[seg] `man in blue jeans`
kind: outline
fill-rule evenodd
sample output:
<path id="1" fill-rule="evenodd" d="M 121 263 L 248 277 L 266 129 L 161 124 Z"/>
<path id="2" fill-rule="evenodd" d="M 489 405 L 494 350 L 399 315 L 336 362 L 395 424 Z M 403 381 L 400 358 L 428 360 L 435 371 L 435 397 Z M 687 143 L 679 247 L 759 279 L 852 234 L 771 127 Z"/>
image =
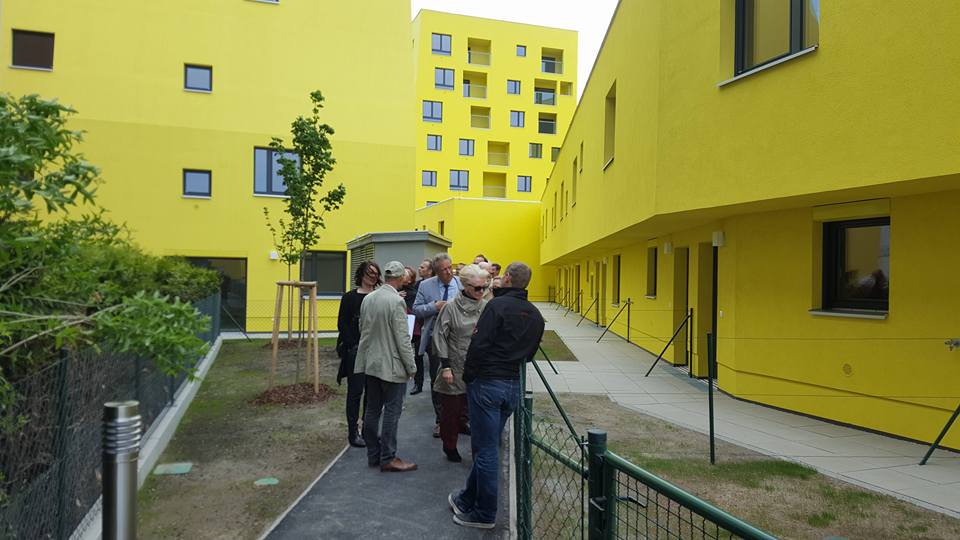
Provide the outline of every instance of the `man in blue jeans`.
<path id="1" fill-rule="evenodd" d="M 515 262 L 508 266 L 502 281 L 503 286 L 495 291 L 495 298 L 489 301 L 475 328 L 467 353 L 463 377 L 467 385 L 467 397 L 472 434 L 471 443 L 474 462 L 464 490 L 448 495 L 448 502 L 454 513 L 453 522 L 463 526 L 487 529 L 495 527 L 497 509 L 499 470 L 499 445 L 502 432 L 507 420 L 517 407 L 520 397 L 520 371 L 533 357 L 539 346 L 544 330 L 544 321 L 538 310 L 527 299 L 527 288 L 532 271 L 525 263 Z"/>

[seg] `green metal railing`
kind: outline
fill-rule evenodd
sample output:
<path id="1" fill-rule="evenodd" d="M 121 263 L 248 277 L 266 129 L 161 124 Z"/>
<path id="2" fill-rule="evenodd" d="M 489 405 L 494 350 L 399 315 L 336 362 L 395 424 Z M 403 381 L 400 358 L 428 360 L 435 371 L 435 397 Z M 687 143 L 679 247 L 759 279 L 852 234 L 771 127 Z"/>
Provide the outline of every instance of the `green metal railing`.
<path id="1" fill-rule="evenodd" d="M 606 432 L 590 429 L 587 439 L 579 435 L 537 363 L 531 362 L 548 395 L 555 414 L 545 415 L 534 410 L 534 395 L 528 391 L 525 369 L 521 371 L 522 402 L 514 418 L 515 442 L 515 462 L 517 470 L 517 532 L 520 539 L 549 539 L 576 538 L 593 540 L 610 539 L 724 539 L 771 540 L 775 538 L 639 467 L 608 449 Z"/>

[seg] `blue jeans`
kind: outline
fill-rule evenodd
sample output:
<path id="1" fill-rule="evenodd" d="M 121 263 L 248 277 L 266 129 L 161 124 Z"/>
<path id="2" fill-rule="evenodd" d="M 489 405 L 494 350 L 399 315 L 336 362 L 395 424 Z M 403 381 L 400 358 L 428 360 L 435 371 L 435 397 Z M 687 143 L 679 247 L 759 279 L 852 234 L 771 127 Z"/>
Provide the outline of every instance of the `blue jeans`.
<path id="1" fill-rule="evenodd" d="M 472 512 L 479 521 L 487 523 L 495 523 L 498 505 L 499 449 L 501 434 L 508 419 L 518 406 L 520 395 L 520 387 L 519 380 L 500 379 L 477 379 L 467 385 L 467 393 L 471 431 L 471 444 L 473 459 L 473 465 L 464 490 L 457 496 L 456 504 L 467 513 Z"/>

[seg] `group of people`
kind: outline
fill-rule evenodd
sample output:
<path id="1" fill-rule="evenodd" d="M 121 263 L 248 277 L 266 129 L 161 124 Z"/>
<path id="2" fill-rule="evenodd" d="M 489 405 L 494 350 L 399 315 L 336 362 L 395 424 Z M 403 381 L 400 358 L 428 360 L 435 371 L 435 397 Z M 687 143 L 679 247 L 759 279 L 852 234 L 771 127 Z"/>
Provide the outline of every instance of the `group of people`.
<path id="1" fill-rule="evenodd" d="M 347 379 L 346 415 L 349 445 L 366 448 L 368 464 L 385 472 L 415 471 L 418 465 L 397 457 L 397 428 L 410 379 L 413 383 L 410 395 L 422 393 L 426 370 L 435 416 L 433 436 L 441 439 L 444 456 L 451 462 L 462 462 L 457 446 L 460 433 L 470 435 L 473 464 L 464 488 L 447 496 L 456 524 L 487 529 L 495 526 L 499 475 L 499 441 L 506 422 L 518 405 L 520 397 L 520 369 L 536 354 L 545 324 L 538 310 L 526 299 L 532 270 L 525 263 L 513 262 L 500 277 L 500 266 L 479 254 L 472 264 L 454 266 L 448 254 L 442 253 L 423 261 L 416 271 L 394 260 L 385 265 L 382 272 L 378 264 L 369 260 L 359 264 L 354 277 L 355 288 L 343 295 L 338 320 L 337 351 L 341 359 L 337 382 Z M 411 337 L 408 320 L 411 315 L 415 320 Z M 364 409 L 362 428 L 359 423 L 361 403 Z"/>

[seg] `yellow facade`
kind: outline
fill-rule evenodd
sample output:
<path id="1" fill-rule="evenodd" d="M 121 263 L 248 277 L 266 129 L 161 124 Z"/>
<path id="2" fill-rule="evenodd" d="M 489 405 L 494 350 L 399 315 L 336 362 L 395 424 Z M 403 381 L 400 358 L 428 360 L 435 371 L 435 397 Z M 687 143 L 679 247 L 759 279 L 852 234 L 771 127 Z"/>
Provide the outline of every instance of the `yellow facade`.
<path id="1" fill-rule="evenodd" d="M 423 10 L 413 20 L 417 115 L 416 142 L 416 174 L 410 178 L 416 185 L 416 204 L 418 208 L 454 197 L 481 197 L 538 201 L 552 166 L 552 148 L 559 148 L 576 103 L 577 33 L 573 31 Z M 435 121 L 424 119 L 423 102 L 442 103 L 442 119 Z M 451 189 L 451 171 L 467 171 L 467 185 L 465 190 Z M 511 112 L 523 113 L 523 127 L 511 127 Z M 424 186 L 423 170 L 435 172 L 435 186 Z M 428 135 L 441 137 L 439 150 L 428 150 Z M 461 139 L 472 141 L 472 155 L 461 155 Z M 555 121 L 555 134 L 540 132 L 548 130 L 548 122 L 540 123 L 541 116 Z M 540 145 L 540 158 L 531 157 L 531 143 Z M 438 80 L 436 69 L 452 70 Z M 507 93 L 517 86 L 507 81 L 519 82 L 518 94 Z M 518 56 L 518 46 L 525 46 L 525 56 Z M 434 34 L 444 37 L 442 42 L 435 42 Z M 529 186 L 519 176 L 530 177 Z"/>
<path id="2" fill-rule="evenodd" d="M 531 266 L 532 278 L 528 290 L 528 298 L 532 301 L 543 301 L 552 300 L 552 291 L 555 286 L 554 272 L 541 267 L 537 257 L 539 245 L 536 236 L 541 205 L 536 201 L 512 201 L 500 199 L 470 198 L 452 198 L 430 206 L 418 209 L 415 217 L 417 229 L 433 231 L 455 240 L 448 251 L 454 263 L 471 263 L 478 254 L 482 254 L 490 261 L 501 265 L 501 275 L 510 262 L 521 261 Z"/>
<path id="3" fill-rule="evenodd" d="M 620 3 L 543 196 L 540 220 L 541 262 L 557 269 L 559 296 L 583 290 L 582 311 L 597 299 L 588 316 L 607 325 L 629 297 L 631 303 L 631 341 L 658 354 L 691 307 L 694 311 L 690 372 L 706 377 L 705 337 L 716 317 L 719 386 L 732 396 L 921 441 L 931 441 L 960 401 L 954 382 L 960 377 L 960 352 L 943 344 L 958 334 L 960 295 L 951 279 L 960 269 L 960 254 L 950 246 L 960 223 L 960 103 L 952 90 L 960 82 L 959 8 L 951 3 L 905 2 L 883 6 L 845 2 L 817 2 L 818 31 L 782 62 L 736 77 L 735 2 L 645 0 Z M 884 310 L 824 309 L 825 225 L 875 217 L 889 217 L 889 302 Z M 684 331 L 665 357 L 677 365 L 687 362 Z M 649 289 L 651 247 L 656 249 L 656 288 Z M 716 306 L 712 300 L 714 243 L 717 257 Z M 960 448 L 960 430 L 954 429 L 943 443 Z M 627 336 L 625 315 L 612 324 L 612 331 Z"/>
<path id="4" fill-rule="evenodd" d="M 265 206 L 277 217 L 283 212 L 280 198 L 254 195 L 254 146 L 266 146 L 273 135 L 288 139 L 291 120 L 310 111 L 309 92 L 319 88 L 327 99 L 322 119 L 337 130 L 332 139 L 337 165 L 328 178 L 329 188 L 343 182 L 348 190 L 343 208 L 329 215 L 316 250 L 346 253 L 345 243 L 363 232 L 406 230 L 413 228 L 414 189 L 408 179 L 414 176 L 414 91 L 411 76 L 409 2 L 394 0 L 355 2 L 278 2 L 194 0 L 108 2 L 104 1 L 15 0 L 2 3 L 0 56 L 10 59 L 12 28 L 55 33 L 54 63 L 52 72 L 3 67 L 0 90 L 16 95 L 35 93 L 67 103 L 79 111 L 71 126 L 88 132 L 82 149 L 89 161 L 101 167 L 104 182 L 98 190 L 98 202 L 114 220 L 128 223 L 140 245 L 156 254 L 241 259 L 246 261 L 246 329 L 268 331 L 274 306 L 275 282 L 288 276 L 285 264 L 271 259 L 272 242 L 262 213 Z M 207 198 L 183 197 L 182 169 L 211 170 L 211 195 Z M 212 66 L 212 93 L 191 92 L 184 89 L 184 64 Z M 338 301 L 326 300 L 320 308 L 320 328 L 335 329 Z M 400 81 L 385 91 L 384 81 Z"/>

